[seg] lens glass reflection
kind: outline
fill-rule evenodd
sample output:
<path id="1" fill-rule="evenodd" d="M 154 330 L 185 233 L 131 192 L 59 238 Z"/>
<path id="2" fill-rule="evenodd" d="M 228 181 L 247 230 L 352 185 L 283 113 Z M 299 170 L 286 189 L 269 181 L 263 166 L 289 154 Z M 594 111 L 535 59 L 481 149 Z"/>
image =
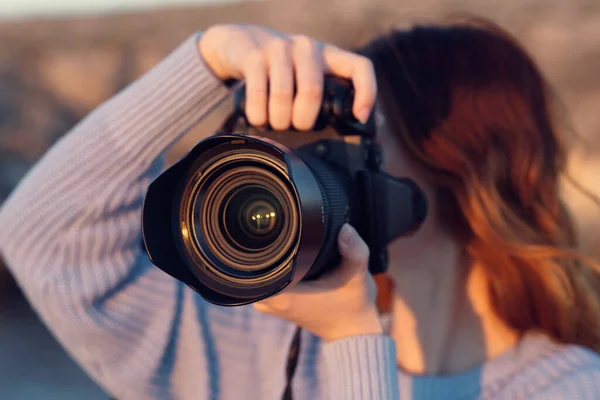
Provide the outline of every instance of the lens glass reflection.
<path id="1" fill-rule="evenodd" d="M 266 188 L 252 185 L 234 189 L 224 208 L 224 220 L 227 233 L 239 247 L 251 250 L 258 250 L 268 248 L 282 233 L 284 222 L 282 205 L 280 200 Z"/>

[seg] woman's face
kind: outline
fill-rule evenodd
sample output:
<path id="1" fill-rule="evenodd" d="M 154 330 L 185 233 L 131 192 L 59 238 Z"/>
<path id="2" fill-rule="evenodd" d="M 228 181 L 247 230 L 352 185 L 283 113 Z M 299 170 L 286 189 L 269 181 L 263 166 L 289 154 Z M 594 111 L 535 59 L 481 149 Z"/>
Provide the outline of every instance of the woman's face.
<path id="1" fill-rule="evenodd" d="M 429 255 L 433 252 L 444 251 L 439 247 L 445 245 L 448 241 L 448 236 L 442 228 L 438 215 L 434 185 L 430 183 L 409 158 L 407 153 L 400 142 L 392 127 L 388 126 L 383 115 L 379 112 L 376 116 L 378 140 L 384 151 L 384 167 L 386 172 L 395 177 L 412 179 L 424 192 L 428 205 L 428 214 L 420 228 L 412 235 L 399 238 L 392 242 L 388 248 L 391 267 L 395 265 L 403 268 L 418 268 L 425 267 L 424 263 L 431 263 Z M 397 212 L 403 212 L 399 203 Z"/>

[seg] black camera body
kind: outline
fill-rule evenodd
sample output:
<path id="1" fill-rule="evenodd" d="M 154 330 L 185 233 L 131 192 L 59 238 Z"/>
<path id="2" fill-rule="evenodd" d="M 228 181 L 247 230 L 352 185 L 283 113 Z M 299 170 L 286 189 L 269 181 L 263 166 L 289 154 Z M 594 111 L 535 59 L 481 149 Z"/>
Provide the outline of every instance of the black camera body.
<path id="1" fill-rule="evenodd" d="M 337 235 L 345 222 L 355 227 L 370 249 L 369 271 L 374 275 L 387 270 L 387 244 L 394 239 L 414 232 L 425 218 L 427 207 L 424 195 L 412 180 L 392 177 L 382 170 L 382 151 L 375 139 L 376 130 L 373 114 L 366 124 L 361 124 L 352 116 L 353 91 L 349 81 L 327 77 L 321 111 L 312 132 L 278 132 L 249 126 L 243 113 L 245 100 L 243 89 L 236 92 L 233 112 L 217 134 L 198 143 L 190 152 L 151 183 L 144 202 L 142 224 L 144 246 L 152 262 L 166 273 L 188 285 L 208 301 L 223 306 L 245 305 L 269 297 L 302 280 L 313 280 L 340 263 L 340 255 L 337 249 Z M 290 142 L 292 138 L 303 143 L 291 149 L 280 142 Z"/>

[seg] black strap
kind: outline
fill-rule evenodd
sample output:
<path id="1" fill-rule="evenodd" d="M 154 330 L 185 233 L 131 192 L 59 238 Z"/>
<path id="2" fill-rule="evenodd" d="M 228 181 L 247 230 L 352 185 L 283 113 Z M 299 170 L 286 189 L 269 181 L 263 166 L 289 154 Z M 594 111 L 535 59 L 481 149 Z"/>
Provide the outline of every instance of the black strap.
<path id="1" fill-rule="evenodd" d="M 301 342 L 301 328 L 297 327 L 289 350 L 286 368 L 286 385 L 285 389 L 283 393 L 282 400 L 293 400 L 292 391 L 292 381 L 297 368 L 298 363 L 300 346 Z"/>

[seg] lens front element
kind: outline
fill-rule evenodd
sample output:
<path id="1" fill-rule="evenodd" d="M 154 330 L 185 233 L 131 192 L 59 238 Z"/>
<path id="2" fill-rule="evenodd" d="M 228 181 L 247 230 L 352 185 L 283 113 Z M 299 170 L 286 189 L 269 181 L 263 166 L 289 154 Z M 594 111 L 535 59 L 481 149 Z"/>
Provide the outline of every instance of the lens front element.
<path id="1" fill-rule="evenodd" d="M 205 164 L 206 168 L 189 188 L 187 206 L 182 209 L 182 216 L 191 233 L 188 249 L 193 251 L 193 256 L 200 259 L 213 276 L 230 285 L 260 286 L 282 273 L 283 269 L 288 268 L 298 244 L 299 224 L 299 206 L 293 187 L 282 170 L 284 166 L 262 154 L 246 153 L 242 159 L 235 152 L 220 157 L 212 163 Z"/>
<path id="2" fill-rule="evenodd" d="M 245 185 L 233 192 L 229 201 L 225 206 L 224 216 L 225 220 L 225 228 L 229 237 L 241 248 L 252 250 L 264 249 L 272 245 L 281 234 L 284 227 L 284 207 L 276 194 L 261 186 Z"/>

